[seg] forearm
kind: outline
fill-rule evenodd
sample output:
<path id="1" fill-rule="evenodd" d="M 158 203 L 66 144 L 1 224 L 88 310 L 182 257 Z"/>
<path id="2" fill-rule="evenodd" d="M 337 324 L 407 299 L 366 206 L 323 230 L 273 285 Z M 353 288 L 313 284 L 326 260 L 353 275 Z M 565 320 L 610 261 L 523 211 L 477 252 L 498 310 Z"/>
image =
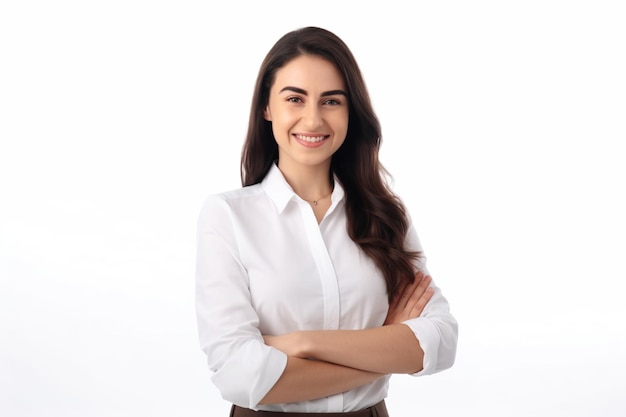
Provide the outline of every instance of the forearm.
<path id="1" fill-rule="evenodd" d="M 357 387 L 374 381 L 384 376 L 384 374 L 376 373 L 325 362 L 293 357 L 289 357 L 284 372 L 276 383 L 261 401 L 260 404 L 282 403 L 303 401 L 316 399 L 344 392 Z"/>
<path id="2" fill-rule="evenodd" d="M 299 332 L 301 351 L 297 356 L 308 357 L 366 371 L 386 374 L 395 373 L 414 373 L 422 370 L 424 353 L 412 330 L 404 324 L 395 324 L 375 328 L 360 330 L 341 330 L 311 331 Z"/>

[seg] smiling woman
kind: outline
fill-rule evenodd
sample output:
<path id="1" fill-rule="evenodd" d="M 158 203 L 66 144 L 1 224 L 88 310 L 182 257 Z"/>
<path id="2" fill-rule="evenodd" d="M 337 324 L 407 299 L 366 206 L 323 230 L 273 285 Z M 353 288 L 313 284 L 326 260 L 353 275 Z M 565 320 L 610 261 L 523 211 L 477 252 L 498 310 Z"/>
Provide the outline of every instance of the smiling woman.
<path id="1" fill-rule="evenodd" d="M 285 34 L 270 51 L 261 66 L 254 92 L 248 132 L 241 159 L 242 188 L 208 197 L 199 215 L 196 284 L 196 301 L 199 337 L 215 382 L 224 399 L 232 403 L 232 416 L 252 416 L 257 409 L 276 416 L 322 415 L 387 416 L 385 402 L 390 374 L 428 375 L 452 367 L 456 356 L 457 324 L 443 295 L 427 272 L 421 245 L 403 204 L 384 181 L 386 172 L 379 161 L 380 127 L 356 61 L 347 46 L 335 34 L 320 28 L 308 27 Z"/>
<path id="2" fill-rule="evenodd" d="M 348 100 L 342 76 L 332 63 L 316 55 L 301 55 L 293 60 L 277 71 L 274 84 L 270 90 L 269 99 L 264 115 L 266 120 L 272 123 L 272 131 L 279 151 L 278 166 L 282 173 L 291 180 L 290 183 L 296 193 L 305 200 L 313 202 L 317 220 L 321 221 L 325 212 L 330 206 L 331 185 L 327 179 L 332 156 L 343 143 L 347 135 L 349 111 Z"/>

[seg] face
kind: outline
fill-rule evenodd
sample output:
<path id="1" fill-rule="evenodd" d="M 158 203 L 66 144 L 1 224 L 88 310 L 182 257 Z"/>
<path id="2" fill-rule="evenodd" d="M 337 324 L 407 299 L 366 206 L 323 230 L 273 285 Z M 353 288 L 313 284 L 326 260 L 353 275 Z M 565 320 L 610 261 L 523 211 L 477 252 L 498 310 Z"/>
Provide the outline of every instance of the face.
<path id="1" fill-rule="evenodd" d="M 278 146 L 279 166 L 283 172 L 306 167 L 329 169 L 332 155 L 343 143 L 346 137 L 348 127 L 349 109 L 345 84 L 341 74 L 332 63 L 320 57 L 311 55 L 302 55 L 290 61 L 276 72 L 274 83 L 270 90 L 269 101 L 264 113 L 265 119 L 272 122 L 272 130 Z"/>

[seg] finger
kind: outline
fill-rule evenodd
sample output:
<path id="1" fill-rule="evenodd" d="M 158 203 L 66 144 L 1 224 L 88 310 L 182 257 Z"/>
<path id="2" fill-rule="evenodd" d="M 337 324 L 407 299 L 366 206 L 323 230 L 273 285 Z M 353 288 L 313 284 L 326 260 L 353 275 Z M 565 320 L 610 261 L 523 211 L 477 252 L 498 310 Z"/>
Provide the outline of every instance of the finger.
<path id="1" fill-rule="evenodd" d="M 420 281 L 418 285 L 418 290 L 423 291 L 430 286 L 430 284 L 432 281 L 432 277 L 429 275 L 424 275 L 422 279 Z"/>
<path id="2" fill-rule="evenodd" d="M 419 283 L 420 282 L 427 276 L 422 270 L 417 270 L 414 277 L 415 277 L 415 282 Z"/>
<path id="3" fill-rule="evenodd" d="M 414 282 L 406 285 L 402 287 L 402 291 L 398 300 L 398 304 L 400 308 L 405 308 L 408 304 L 415 291 L 425 278 L 425 274 L 421 271 L 418 270 L 414 277 Z"/>
<path id="4" fill-rule="evenodd" d="M 426 274 L 421 280 L 417 286 L 414 289 L 408 301 L 407 300 L 407 305 L 414 306 L 423 296 L 429 287 L 430 283 L 432 282 L 432 278 Z"/>
<path id="5" fill-rule="evenodd" d="M 416 278 L 416 280 L 411 291 L 410 290 L 409 299 L 414 301 L 420 297 L 423 293 L 429 286 L 432 280 L 432 278 L 428 275 L 423 275 L 418 282 Z"/>
<path id="6" fill-rule="evenodd" d="M 434 293 L 434 289 L 431 287 L 429 287 L 413 306 L 411 310 L 411 317 L 417 317 L 421 315 L 421 314 L 432 297 Z"/>

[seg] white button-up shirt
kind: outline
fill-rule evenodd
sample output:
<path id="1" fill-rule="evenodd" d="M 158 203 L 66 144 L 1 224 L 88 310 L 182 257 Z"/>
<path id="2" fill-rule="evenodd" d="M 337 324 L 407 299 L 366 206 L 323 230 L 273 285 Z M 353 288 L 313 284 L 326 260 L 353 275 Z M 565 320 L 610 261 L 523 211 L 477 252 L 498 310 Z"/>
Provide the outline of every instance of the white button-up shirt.
<path id="1" fill-rule="evenodd" d="M 197 270 L 196 279 L 196 305 L 200 344 L 207 357 L 212 379 L 226 401 L 251 409 L 292 412 L 337 412 L 358 410 L 374 404 L 387 396 L 389 376 L 343 393 L 315 400 L 295 403 L 264 405 L 258 404 L 279 378 L 285 368 L 287 359 L 285 353 L 264 344 L 262 335 L 280 335 L 301 330 L 364 329 L 383 325 L 388 308 L 385 280 L 376 265 L 347 235 L 343 188 L 336 180 L 330 207 L 319 225 L 309 204 L 294 193 L 277 167 L 273 166 L 262 183 L 209 197 L 201 210 L 198 221 Z M 435 293 L 420 317 L 405 322 L 414 332 L 425 354 L 423 370 L 414 375 L 426 375 L 449 368 L 454 362 L 457 338 L 457 325 L 440 290 L 432 283 Z M 412 225 L 405 241 L 409 250 L 422 250 Z"/>

